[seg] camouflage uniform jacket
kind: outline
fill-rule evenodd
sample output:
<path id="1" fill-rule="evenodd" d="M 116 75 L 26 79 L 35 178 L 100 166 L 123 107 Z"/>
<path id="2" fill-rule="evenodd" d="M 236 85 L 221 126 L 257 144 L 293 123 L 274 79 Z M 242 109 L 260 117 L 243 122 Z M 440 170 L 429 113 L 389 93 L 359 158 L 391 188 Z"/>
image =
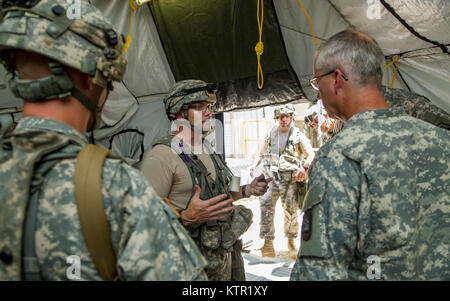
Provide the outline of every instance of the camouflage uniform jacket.
<path id="1" fill-rule="evenodd" d="M 274 126 L 265 139 L 265 150 L 263 163 L 266 170 L 270 168 L 270 166 L 277 166 L 280 171 L 295 171 L 300 167 L 304 160 L 304 150 L 310 155 L 314 153 L 310 142 L 306 135 L 300 131 L 297 127 L 292 126 L 290 130 L 291 131 L 288 136 L 288 140 L 284 149 L 280 151 L 280 147 L 281 141 L 279 133 L 279 126 Z"/>
<path id="2" fill-rule="evenodd" d="M 383 87 L 383 94 L 385 99 L 389 106 L 394 107 L 403 107 L 407 114 L 445 129 L 450 130 L 450 115 L 443 110 L 434 105 L 432 102 L 425 97 L 421 95 L 401 89 Z"/>
<path id="3" fill-rule="evenodd" d="M 169 207 L 162 201 L 148 184 L 141 172 L 116 159 L 107 158 L 104 164 L 102 178 L 103 183 L 102 190 L 104 206 L 111 231 L 111 238 L 116 257 L 120 280 L 207 280 L 204 270 L 206 262 L 191 239 Z M 68 125 L 49 119 L 33 117 L 26 117 L 20 121 L 15 131 L 29 131 L 56 132 L 65 136 L 70 136 L 72 141 L 79 141 L 79 145 L 71 144 L 56 152 L 51 153 L 40 160 L 34 171 L 32 183 L 40 185 L 31 189 L 32 193 L 40 193 L 35 236 L 36 240 L 36 252 L 42 280 L 67 280 L 66 272 L 70 265 L 66 261 L 69 256 L 76 255 L 81 259 L 81 280 L 101 280 L 87 248 L 81 230 L 74 195 L 73 177 L 77 154 L 87 139 Z M 44 173 L 40 169 L 40 163 L 50 160 L 57 160 L 53 167 Z M 73 152 L 72 156 L 67 152 Z"/>
<path id="4" fill-rule="evenodd" d="M 308 190 L 305 200 L 300 252 L 291 275 L 291 280 L 367 280 L 373 261 L 368 258 L 374 255 L 379 259 L 380 278 L 387 280 L 417 280 L 450 279 L 449 251 L 450 247 L 450 160 L 450 134 L 446 131 L 406 115 L 402 108 L 363 111 L 353 116 L 345 125 L 342 132 L 327 142 L 319 151 L 310 169 Z"/>

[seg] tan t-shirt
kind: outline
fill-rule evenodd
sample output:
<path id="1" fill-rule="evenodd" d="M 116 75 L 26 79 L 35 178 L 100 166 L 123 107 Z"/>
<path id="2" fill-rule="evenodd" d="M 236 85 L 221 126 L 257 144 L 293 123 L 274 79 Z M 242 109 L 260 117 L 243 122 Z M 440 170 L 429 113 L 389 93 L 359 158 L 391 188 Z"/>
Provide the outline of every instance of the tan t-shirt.
<path id="1" fill-rule="evenodd" d="M 165 145 L 157 145 L 150 151 L 144 157 L 141 169 L 150 184 L 156 192 L 162 198 L 167 197 L 174 208 L 179 211 L 185 209 L 191 197 L 193 184 L 189 171 L 184 161 L 169 147 Z M 214 180 L 216 179 L 216 173 L 214 165 L 210 155 L 204 153 L 202 154 L 197 154 L 198 158 L 202 161 Z M 188 151 L 186 145 L 184 150 Z"/>

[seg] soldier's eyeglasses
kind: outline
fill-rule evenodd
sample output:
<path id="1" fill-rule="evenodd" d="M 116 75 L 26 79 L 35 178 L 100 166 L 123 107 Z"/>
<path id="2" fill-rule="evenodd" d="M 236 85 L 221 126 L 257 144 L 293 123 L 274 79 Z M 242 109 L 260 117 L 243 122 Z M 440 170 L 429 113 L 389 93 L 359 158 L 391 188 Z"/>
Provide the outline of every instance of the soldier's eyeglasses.
<path id="1" fill-rule="evenodd" d="M 310 84 L 312 88 L 318 91 L 319 91 L 318 80 L 320 78 L 331 74 L 335 71 L 333 70 L 329 72 L 318 76 L 310 80 Z M 344 80 L 348 80 L 348 79 L 343 72 L 342 74 L 342 78 L 343 76 Z"/>
<path id="2" fill-rule="evenodd" d="M 191 108 L 197 111 L 200 111 L 205 112 L 206 110 L 210 110 L 208 111 L 212 112 L 212 105 L 210 104 L 192 104 L 194 105 L 190 105 L 189 108 Z"/>

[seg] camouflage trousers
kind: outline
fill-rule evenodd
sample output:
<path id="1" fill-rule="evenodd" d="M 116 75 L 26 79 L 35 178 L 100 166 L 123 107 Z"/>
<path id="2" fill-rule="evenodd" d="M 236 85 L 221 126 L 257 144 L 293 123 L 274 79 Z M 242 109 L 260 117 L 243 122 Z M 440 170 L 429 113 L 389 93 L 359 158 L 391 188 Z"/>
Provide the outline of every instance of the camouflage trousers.
<path id="1" fill-rule="evenodd" d="M 286 238 L 296 238 L 298 234 L 299 224 L 298 225 L 297 215 L 298 205 L 296 191 L 297 187 L 294 172 L 280 172 L 278 178 L 269 183 L 269 187 L 265 195 L 260 198 L 261 202 L 260 206 L 261 208 L 260 236 L 262 239 L 273 240 L 275 239 L 274 216 L 275 206 L 278 199 L 281 198 L 282 206 L 284 210 L 284 230 Z"/>

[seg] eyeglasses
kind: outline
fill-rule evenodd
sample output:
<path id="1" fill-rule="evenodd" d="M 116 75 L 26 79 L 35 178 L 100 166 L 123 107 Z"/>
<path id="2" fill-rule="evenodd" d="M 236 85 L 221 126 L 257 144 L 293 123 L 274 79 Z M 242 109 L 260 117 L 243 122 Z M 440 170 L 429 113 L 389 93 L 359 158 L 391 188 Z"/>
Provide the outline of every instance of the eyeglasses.
<path id="1" fill-rule="evenodd" d="M 310 80 L 310 84 L 312 88 L 318 91 L 319 91 L 318 80 L 320 78 L 331 74 L 335 71 L 333 70 L 329 72 L 318 76 Z M 348 80 L 348 79 L 343 72 L 342 74 L 342 78 L 343 76 L 344 80 Z"/>
<path id="2" fill-rule="evenodd" d="M 200 104 L 193 104 L 188 107 L 193 109 L 193 110 L 205 112 L 208 109 L 211 113 L 212 111 L 212 104 L 204 104 L 198 103 Z"/>

